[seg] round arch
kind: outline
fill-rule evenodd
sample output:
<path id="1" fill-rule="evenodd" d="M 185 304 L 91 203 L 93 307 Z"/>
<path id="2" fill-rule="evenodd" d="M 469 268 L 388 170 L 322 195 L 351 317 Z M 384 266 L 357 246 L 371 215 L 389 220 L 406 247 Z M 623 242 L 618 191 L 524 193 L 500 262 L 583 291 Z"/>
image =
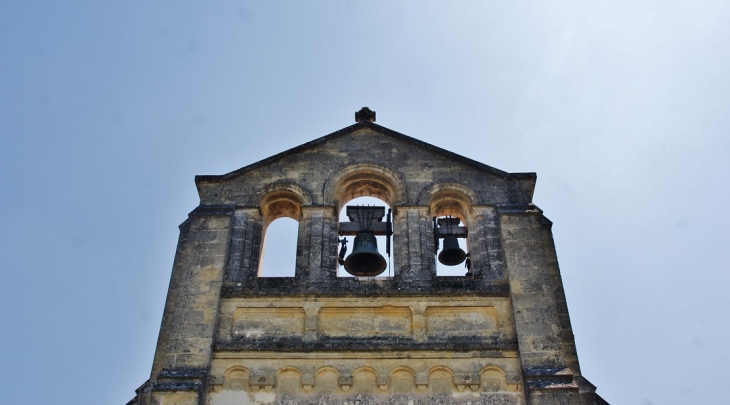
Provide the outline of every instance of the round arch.
<path id="1" fill-rule="evenodd" d="M 223 384 L 226 389 L 233 390 L 249 390 L 249 379 L 251 375 L 250 370 L 245 367 L 241 366 L 234 366 L 227 369 L 223 374 L 224 380 Z"/>
<path id="2" fill-rule="evenodd" d="M 264 217 L 264 221 L 268 224 L 279 218 L 286 217 L 298 221 L 302 214 L 302 206 L 304 202 L 302 195 L 286 188 L 278 188 L 270 191 L 263 196 L 259 202 L 259 206 Z"/>
<path id="3" fill-rule="evenodd" d="M 479 372 L 481 383 L 481 389 L 485 391 L 499 391 L 507 388 L 508 386 L 506 379 L 506 372 L 498 366 L 490 365 L 485 367 Z"/>
<path id="4" fill-rule="evenodd" d="M 471 202 L 467 195 L 459 191 L 446 189 L 437 192 L 432 195 L 429 204 L 430 212 L 433 217 L 440 217 L 447 216 L 458 217 L 466 226 L 469 222 Z"/>
<path id="5" fill-rule="evenodd" d="M 438 365 L 431 368 L 428 372 L 429 378 L 432 374 L 436 373 L 440 373 L 441 372 L 450 374 L 453 379 L 454 374 L 453 370 L 452 370 L 448 367 L 442 365 Z"/>
<path id="6" fill-rule="evenodd" d="M 316 378 L 325 373 L 334 373 L 338 378 L 340 375 L 339 371 L 335 368 L 331 366 L 323 366 L 319 368 L 312 375 Z"/>
<path id="7" fill-rule="evenodd" d="M 462 193 L 468 200 L 469 204 L 476 204 L 480 201 L 477 195 L 471 188 L 456 182 L 438 182 L 423 188 L 417 199 L 417 204 L 422 205 L 428 204 L 434 194 L 446 190 L 451 190 Z"/>
<path id="8" fill-rule="evenodd" d="M 464 221 L 471 206 L 477 204 L 478 200 L 477 194 L 470 188 L 458 183 L 451 182 L 433 184 L 423 189 L 420 193 L 417 201 L 419 205 L 429 205 L 433 216 L 441 216 L 445 215 L 458 216 Z"/>
<path id="9" fill-rule="evenodd" d="M 392 207 L 405 202 L 406 191 L 406 183 L 397 172 L 387 167 L 372 163 L 358 163 L 340 168 L 332 173 L 325 182 L 323 189 L 325 205 L 334 205 L 338 213 L 348 201 L 361 196 L 369 196 L 379 198 Z"/>
<path id="10" fill-rule="evenodd" d="M 279 191 L 288 191 L 294 194 L 301 200 L 303 205 L 311 205 L 313 200 L 310 192 L 297 184 L 289 181 L 282 181 L 278 182 L 270 183 L 261 188 L 257 193 L 260 201 L 267 195 Z"/>
<path id="11" fill-rule="evenodd" d="M 277 369 L 276 376 L 278 377 L 283 374 L 288 374 L 292 373 L 297 375 L 298 378 L 301 378 L 302 374 L 300 370 L 298 368 L 291 366 L 285 366 L 278 370 Z"/>
<path id="12" fill-rule="evenodd" d="M 416 374 L 416 372 L 411 368 L 407 366 L 398 366 L 391 370 L 389 375 L 392 377 L 393 376 L 399 374 L 406 373 L 410 374 L 411 377 L 415 378 Z"/>
<path id="13" fill-rule="evenodd" d="M 360 374 L 372 374 L 377 378 L 379 375 L 378 371 L 372 367 L 364 365 L 355 369 L 352 373 L 353 377 L 354 377 Z"/>
<path id="14" fill-rule="evenodd" d="M 245 366 L 240 366 L 236 365 L 238 366 L 233 366 L 229 368 L 223 373 L 224 377 L 228 378 L 233 376 L 238 373 L 245 373 L 249 375 L 250 377 L 251 373 Z"/>

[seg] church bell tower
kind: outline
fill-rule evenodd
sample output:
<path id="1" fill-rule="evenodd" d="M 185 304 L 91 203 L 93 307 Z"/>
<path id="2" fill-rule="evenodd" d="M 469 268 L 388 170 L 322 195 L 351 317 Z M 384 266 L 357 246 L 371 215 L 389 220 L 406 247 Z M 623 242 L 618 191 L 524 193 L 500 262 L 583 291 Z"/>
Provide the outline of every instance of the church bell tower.
<path id="1" fill-rule="evenodd" d="M 549 221 L 531 201 L 537 176 L 533 173 L 508 173 L 375 124 L 375 112 L 365 108 L 356 113 L 356 124 L 224 175 L 195 176 L 200 203 L 182 224 L 151 375 L 127 405 L 350 404 L 597 405 L 606 403 L 581 374 Z M 261 277 L 260 268 L 268 225 L 282 217 L 298 221 L 295 267 L 291 277 Z M 383 206 L 350 204 L 363 195 L 379 199 Z M 438 265 L 461 269 L 461 275 L 439 275 Z"/>

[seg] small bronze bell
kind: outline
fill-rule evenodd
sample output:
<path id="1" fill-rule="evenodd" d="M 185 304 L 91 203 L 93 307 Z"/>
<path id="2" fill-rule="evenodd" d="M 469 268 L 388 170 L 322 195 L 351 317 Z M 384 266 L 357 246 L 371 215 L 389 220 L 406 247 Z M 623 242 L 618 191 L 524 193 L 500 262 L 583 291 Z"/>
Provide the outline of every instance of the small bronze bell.
<path id="1" fill-rule="evenodd" d="M 386 261 L 382 255 L 378 252 L 376 238 L 372 233 L 366 232 L 360 232 L 355 236 L 352 253 L 345 259 L 344 266 L 346 271 L 350 274 L 360 277 L 372 277 L 381 274 L 386 268 Z"/>
<path id="2" fill-rule="evenodd" d="M 441 252 L 438 256 L 439 262 L 447 266 L 454 266 L 460 264 L 464 262 L 466 258 L 466 252 L 460 248 L 457 237 L 453 235 L 447 235 L 444 239 L 443 244 L 443 248 Z"/>

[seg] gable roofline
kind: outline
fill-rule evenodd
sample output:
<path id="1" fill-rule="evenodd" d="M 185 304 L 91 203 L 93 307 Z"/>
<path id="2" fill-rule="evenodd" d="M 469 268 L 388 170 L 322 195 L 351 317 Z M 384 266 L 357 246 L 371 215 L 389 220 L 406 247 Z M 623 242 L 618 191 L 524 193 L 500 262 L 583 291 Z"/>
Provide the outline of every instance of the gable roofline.
<path id="1" fill-rule="evenodd" d="M 208 182 L 221 182 L 241 175 L 247 172 L 274 162 L 283 158 L 293 155 L 329 141 L 338 137 L 363 129 L 369 129 L 373 131 L 417 146 L 477 168 L 507 179 L 517 180 L 526 179 L 536 179 L 536 173 L 532 172 L 516 173 L 509 173 L 428 143 L 395 131 L 368 121 L 362 121 L 355 124 L 274 155 L 241 168 L 222 175 L 195 175 L 196 184 Z"/>

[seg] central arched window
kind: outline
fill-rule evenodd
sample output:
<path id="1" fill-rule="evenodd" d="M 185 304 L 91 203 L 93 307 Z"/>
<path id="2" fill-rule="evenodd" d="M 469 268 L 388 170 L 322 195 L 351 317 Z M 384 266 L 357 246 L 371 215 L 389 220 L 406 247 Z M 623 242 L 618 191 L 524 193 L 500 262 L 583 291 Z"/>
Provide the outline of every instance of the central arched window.
<path id="1" fill-rule="evenodd" d="M 380 256 L 385 262 L 385 267 L 382 273 L 378 272 L 383 262 L 375 259 L 378 265 L 372 266 L 364 264 L 370 260 L 365 254 L 363 261 L 358 262 L 362 264 L 361 271 L 353 270 L 355 266 L 351 266 L 350 270 L 357 274 L 371 274 L 376 277 L 386 277 L 395 275 L 395 259 L 393 253 L 390 258 L 386 252 L 386 233 L 390 233 L 393 240 L 397 239 L 398 235 L 392 235 L 393 227 L 385 225 L 389 209 L 404 200 L 405 192 L 405 184 L 395 171 L 389 168 L 373 164 L 363 163 L 344 168 L 332 175 L 325 186 L 326 198 L 331 198 L 337 210 L 340 226 L 338 230 L 339 240 L 347 239 L 347 254 L 342 258 L 345 262 L 355 249 L 354 242 L 362 224 L 361 219 L 379 216 L 379 212 L 383 213 L 382 223 L 373 228 L 375 239 Z M 362 214 L 355 222 L 360 225 L 350 226 L 351 221 L 347 214 L 347 206 L 382 207 L 382 210 L 376 209 L 355 209 L 356 212 Z M 353 277 L 338 263 L 336 272 L 339 277 Z M 341 244 L 338 249 L 341 253 Z"/>
<path id="2" fill-rule="evenodd" d="M 390 207 L 386 202 L 374 197 L 359 197 L 351 200 L 343 206 L 339 214 L 339 222 L 349 222 L 350 220 L 347 215 L 347 206 L 378 206 L 385 207 L 385 216 L 382 221 L 387 221 L 387 213 Z M 386 251 L 387 241 L 387 237 L 383 235 L 375 236 L 379 253 L 383 256 L 386 261 L 388 268 L 377 277 L 389 277 L 393 275 L 392 266 L 392 260 Z M 348 256 L 353 252 L 355 236 L 341 236 L 340 239 L 344 238 L 348 241 L 346 242 Z M 355 277 L 350 274 L 340 265 L 337 270 L 338 277 Z"/>

